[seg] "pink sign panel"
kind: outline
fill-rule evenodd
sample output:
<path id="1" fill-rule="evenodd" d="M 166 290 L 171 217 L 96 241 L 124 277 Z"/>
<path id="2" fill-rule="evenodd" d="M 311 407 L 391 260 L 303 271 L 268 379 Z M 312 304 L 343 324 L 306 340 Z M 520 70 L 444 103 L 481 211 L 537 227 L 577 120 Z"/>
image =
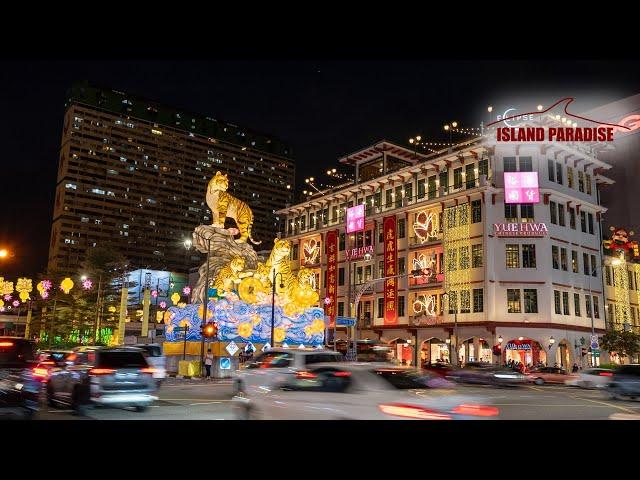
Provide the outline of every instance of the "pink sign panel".
<path id="1" fill-rule="evenodd" d="M 505 199 L 505 203 L 509 204 L 520 203 L 540 203 L 538 176 L 538 172 L 504 172 Z"/>
<path id="2" fill-rule="evenodd" d="M 361 204 L 347 209 L 347 216 L 346 233 L 350 233 L 360 231 L 364 229 L 365 221 L 365 206 Z"/>

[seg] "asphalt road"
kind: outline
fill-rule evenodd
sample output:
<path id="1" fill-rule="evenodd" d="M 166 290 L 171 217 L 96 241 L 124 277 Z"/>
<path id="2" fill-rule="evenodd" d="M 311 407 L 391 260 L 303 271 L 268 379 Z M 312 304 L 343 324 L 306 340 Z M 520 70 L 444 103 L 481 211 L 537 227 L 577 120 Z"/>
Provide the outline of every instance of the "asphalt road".
<path id="1" fill-rule="evenodd" d="M 459 386 L 461 392 L 481 396 L 500 409 L 500 420 L 607 420 L 613 416 L 627 419 L 629 415 L 640 417 L 640 401 L 628 401 L 610 400 L 604 391 L 588 390 L 562 386 L 543 385 L 545 386 L 525 386 L 517 388 L 496 388 L 480 386 Z M 222 383 L 210 382 L 174 380 L 170 379 L 160 389 L 158 401 L 145 412 L 111 408 L 92 408 L 86 417 L 79 417 L 72 415 L 70 410 L 43 406 L 35 419 L 60 420 L 229 420 L 234 418 L 230 405 L 231 385 L 228 381 Z"/>

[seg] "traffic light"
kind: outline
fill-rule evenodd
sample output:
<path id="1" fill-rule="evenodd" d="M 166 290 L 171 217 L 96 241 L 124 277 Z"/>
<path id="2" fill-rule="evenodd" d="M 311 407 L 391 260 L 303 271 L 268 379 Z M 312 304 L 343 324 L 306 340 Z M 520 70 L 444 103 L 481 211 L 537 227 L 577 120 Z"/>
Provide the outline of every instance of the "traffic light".
<path id="1" fill-rule="evenodd" d="M 213 338 L 217 336 L 218 328 L 216 324 L 212 322 L 206 324 L 203 329 L 203 336 L 206 338 Z"/>

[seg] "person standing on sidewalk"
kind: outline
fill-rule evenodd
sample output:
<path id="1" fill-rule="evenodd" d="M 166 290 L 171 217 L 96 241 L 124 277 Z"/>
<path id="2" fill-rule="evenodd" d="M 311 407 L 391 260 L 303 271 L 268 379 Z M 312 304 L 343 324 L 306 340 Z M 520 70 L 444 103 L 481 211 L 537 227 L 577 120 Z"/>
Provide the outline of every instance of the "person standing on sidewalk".
<path id="1" fill-rule="evenodd" d="M 213 356 L 211 352 L 211 349 L 208 349 L 204 361 L 206 373 L 206 379 L 209 380 L 211 379 L 211 368 L 213 364 Z"/>

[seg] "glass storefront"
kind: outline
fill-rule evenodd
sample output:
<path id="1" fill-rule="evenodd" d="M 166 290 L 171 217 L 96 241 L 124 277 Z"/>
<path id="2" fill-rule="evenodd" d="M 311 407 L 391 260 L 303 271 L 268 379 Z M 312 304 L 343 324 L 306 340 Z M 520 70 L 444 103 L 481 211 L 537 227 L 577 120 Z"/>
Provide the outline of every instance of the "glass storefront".
<path id="1" fill-rule="evenodd" d="M 446 363 L 450 363 L 449 354 L 449 346 L 445 341 L 435 338 L 424 342 L 422 344 L 420 357 L 422 365 L 442 362 Z"/>

